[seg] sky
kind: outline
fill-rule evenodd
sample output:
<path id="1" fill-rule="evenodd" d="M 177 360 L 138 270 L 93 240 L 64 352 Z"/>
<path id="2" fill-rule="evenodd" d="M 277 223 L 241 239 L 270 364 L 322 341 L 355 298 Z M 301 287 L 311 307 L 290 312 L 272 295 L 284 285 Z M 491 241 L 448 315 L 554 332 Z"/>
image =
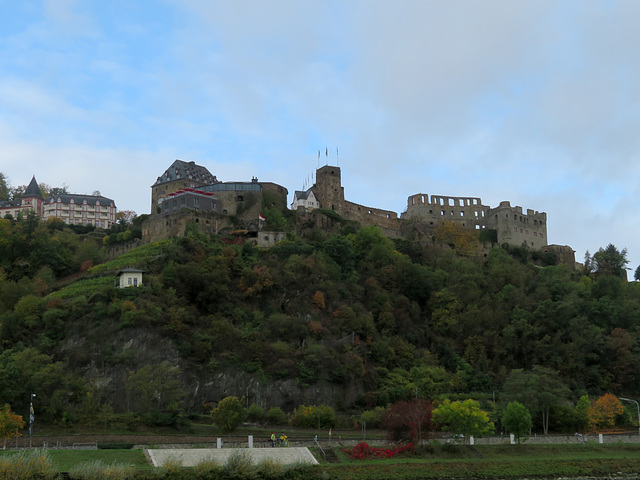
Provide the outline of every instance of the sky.
<path id="1" fill-rule="evenodd" d="M 70 193 L 100 193 L 115 200 L 118 209 L 150 214 L 151 184 L 177 159 L 197 162 L 223 181 L 248 181 L 253 177 L 285 186 L 290 194 L 311 185 L 316 167 L 328 164 L 341 166 L 346 199 L 355 203 L 403 213 L 409 196 L 418 193 L 482 198 L 483 204 L 495 207 L 502 201 L 547 213 L 548 243 L 572 246 L 579 261 L 610 243 L 628 250 L 630 279 L 640 262 L 640 57 L 640 1 L 552 0 L 268 0 L 23 0 L 0 5 L 0 169 L 12 186 L 26 185 L 32 177 L 53 187 L 67 186 Z"/>

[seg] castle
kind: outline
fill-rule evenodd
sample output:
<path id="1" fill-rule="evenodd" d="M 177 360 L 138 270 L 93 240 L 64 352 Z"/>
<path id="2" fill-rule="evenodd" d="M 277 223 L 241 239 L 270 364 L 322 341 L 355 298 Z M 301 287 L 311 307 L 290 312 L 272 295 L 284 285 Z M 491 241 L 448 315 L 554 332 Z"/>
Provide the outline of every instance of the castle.
<path id="1" fill-rule="evenodd" d="M 316 169 L 315 184 L 305 191 L 295 191 L 291 208 L 301 215 L 309 215 L 318 228 L 330 228 L 334 221 L 330 216 L 314 214 L 314 210 L 331 210 L 346 220 L 380 227 L 385 235 L 394 238 L 406 237 L 406 223 L 420 223 L 423 232 L 432 235 L 438 224 L 449 222 L 471 229 L 495 231 L 495 238 L 498 244 L 527 247 L 536 250 L 554 251 L 563 263 L 575 264 L 574 252 L 569 246 L 548 245 L 546 213 L 511 205 L 509 201 L 503 201 L 496 207 L 485 206 L 480 198 L 419 194 L 409 195 L 406 209 L 400 216 L 395 212 L 366 206 L 346 200 L 339 166 L 326 165 Z M 285 187 L 271 182 L 260 182 L 254 177 L 248 182 L 221 182 L 204 167 L 191 162 L 176 160 L 151 186 L 151 214 L 142 224 L 143 241 L 148 242 L 184 235 L 189 224 L 196 224 L 203 233 L 218 234 L 225 231 L 239 232 L 255 239 L 257 245 L 268 246 L 286 237 L 283 232 L 261 232 L 262 208 L 276 207 L 281 210 L 286 208 L 288 192 Z M 34 177 L 19 202 L 11 205 L 0 204 L 0 213 L 16 215 L 20 211 L 31 209 L 43 218 L 58 217 L 70 224 L 91 224 L 108 229 L 115 220 L 115 202 L 104 197 L 65 194 L 43 199 Z"/>

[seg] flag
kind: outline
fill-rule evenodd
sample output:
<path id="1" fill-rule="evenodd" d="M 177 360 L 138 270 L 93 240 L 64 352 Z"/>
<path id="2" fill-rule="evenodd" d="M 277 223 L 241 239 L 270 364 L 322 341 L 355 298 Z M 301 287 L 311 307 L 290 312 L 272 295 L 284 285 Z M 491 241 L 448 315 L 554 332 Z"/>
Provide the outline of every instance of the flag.
<path id="1" fill-rule="evenodd" d="M 328 156 L 328 147 L 326 147 L 326 150 L 325 155 Z"/>
<path id="2" fill-rule="evenodd" d="M 321 153 L 320 149 L 319 151 L 318 149 L 318 159 L 320 159 Z"/>
<path id="3" fill-rule="evenodd" d="M 332 436 L 332 432 L 331 427 L 329 431 L 329 436 Z"/>
<path id="4" fill-rule="evenodd" d="M 33 406 L 31 403 L 30 407 L 29 422 L 29 433 L 31 436 L 33 432 L 33 428 L 34 418 L 35 420 Z"/>
<path id="5" fill-rule="evenodd" d="M 261 221 L 265 221 L 265 217 L 261 214 L 259 214 L 259 220 Z"/>

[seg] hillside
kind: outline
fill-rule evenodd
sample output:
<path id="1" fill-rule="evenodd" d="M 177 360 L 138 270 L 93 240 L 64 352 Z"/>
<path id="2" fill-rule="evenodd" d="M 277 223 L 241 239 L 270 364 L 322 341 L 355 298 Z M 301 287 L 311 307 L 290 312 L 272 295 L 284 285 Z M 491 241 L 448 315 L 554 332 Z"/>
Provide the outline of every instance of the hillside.
<path id="1" fill-rule="evenodd" d="M 38 419 L 66 424 L 118 418 L 133 429 L 136 422 L 177 425 L 189 415 L 207 413 L 210 405 L 229 395 L 244 397 L 244 403 L 291 410 L 301 404 L 327 404 L 350 415 L 412 397 L 434 398 L 441 395 L 499 400 L 505 383 L 514 371 L 544 367 L 571 391 L 566 396 L 566 409 L 583 394 L 622 393 L 632 395 L 637 391 L 640 324 L 640 284 L 626 282 L 602 259 L 588 275 L 554 263 L 553 258 L 519 248 L 493 247 L 486 256 L 471 254 L 470 238 L 447 247 L 438 243 L 388 239 L 376 228 L 344 223 L 333 233 L 310 227 L 269 249 L 200 234 L 194 228 L 183 238 L 142 245 L 115 259 L 106 259 L 101 233 L 72 230 L 59 221 L 30 218 L 20 221 L 0 220 L 0 313 L 2 349 L 0 356 L 0 401 L 19 413 L 27 410 L 30 393 L 37 393 Z M 115 289 L 115 272 L 130 265 L 145 271 L 144 287 Z M 551 429 L 571 431 L 571 415 L 551 415 Z"/>

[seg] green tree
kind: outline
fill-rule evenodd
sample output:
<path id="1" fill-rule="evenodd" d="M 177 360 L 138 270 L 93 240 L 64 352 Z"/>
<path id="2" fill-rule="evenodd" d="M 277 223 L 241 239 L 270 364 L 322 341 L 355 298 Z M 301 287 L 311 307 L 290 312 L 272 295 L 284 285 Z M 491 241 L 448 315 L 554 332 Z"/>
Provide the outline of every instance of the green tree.
<path id="1" fill-rule="evenodd" d="M 541 414 L 543 431 L 548 434 L 549 414 L 551 407 L 568 398 L 571 392 L 561 380 L 557 371 L 542 366 L 535 366 L 530 372 L 519 369 L 513 370 L 504 384 L 502 397 L 506 402 L 517 401 L 523 404 L 532 412 Z"/>
<path id="2" fill-rule="evenodd" d="M 241 402 L 237 397 L 229 396 L 230 397 L 225 397 L 211 413 L 214 425 L 215 425 L 225 434 L 229 434 L 236 430 L 236 428 L 242 424 L 246 416 L 246 412 Z"/>
<path id="3" fill-rule="evenodd" d="M 335 413 L 333 408 L 325 405 L 311 406 L 300 405 L 294 412 L 292 423 L 294 426 L 306 428 L 328 428 L 335 425 Z"/>
<path id="4" fill-rule="evenodd" d="M 626 279 L 626 266 L 629 262 L 627 258 L 627 249 L 623 248 L 620 252 L 611 242 L 605 249 L 601 248 L 591 257 L 591 262 L 597 276 L 611 275 Z"/>
<path id="5" fill-rule="evenodd" d="M 179 380 L 181 373 L 180 368 L 166 361 L 159 364 L 149 365 L 145 366 L 130 374 L 127 379 L 127 385 L 129 389 L 133 394 L 134 403 L 142 412 L 149 412 L 152 410 L 162 411 L 175 404 L 184 397 L 185 393 Z"/>
<path id="6" fill-rule="evenodd" d="M 504 412 L 501 419 L 502 424 L 509 433 L 513 434 L 518 444 L 525 440 L 527 435 L 530 431 L 532 424 L 531 415 L 525 406 L 518 402 L 510 402 Z"/>
<path id="7" fill-rule="evenodd" d="M 435 424 L 441 426 L 443 431 L 448 431 L 453 433 L 454 435 L 463 436 L 465 443 L 470 436 L 479 437 L 490 434 L 494 432 L 494 424 L 489 419 L 487 412 L 481 410 L 479 402 L 471 399 L 463 401 L 456 401 L 452 402 L 447 399 L 434 409 L 432 419 Z"/>
<path id="8" fill-rule="evenodd" d="M 582 395 L 579 400 L 575 407 L 576 416 L 578 421 L 578 426 L 581 431 L 586 431 L 589 426 L 589 411 L 591 407 L 591 402 L 588 395 Z"/>
<path id="9" fill-rule="evenodd" d="M 9 200 L 9 196 L 10 190 L 7 182 L 7 178 L 5 174 L 1 172 L 0 173 L 0 201 L 7 201 Z"/>

